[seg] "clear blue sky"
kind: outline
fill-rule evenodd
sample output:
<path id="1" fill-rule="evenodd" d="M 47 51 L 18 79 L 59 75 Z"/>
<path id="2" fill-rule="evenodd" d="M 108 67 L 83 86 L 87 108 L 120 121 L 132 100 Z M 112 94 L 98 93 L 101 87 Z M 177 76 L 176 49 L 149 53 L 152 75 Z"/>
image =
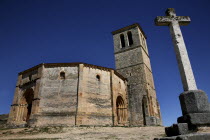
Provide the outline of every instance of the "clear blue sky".
<path id="1" fill-rule="evenodd" d="M 113 41 L 111 31 L 115 30 L 120 28 L 137 22 L 141 25 L 148 38 L 147 41 L 158 99 L 160 103 L 161 111 L 164 125 L 170 125 L 176 122 L 177 117 L 181 116 L 181 111 L 178 96 L 183 91 L 177 64 L 175 55 L 168 27 L 154 26 L 154 18 L 157 16 L 164 16 L 166 8 L 175 8 L 177 15 L 184 16 L 190 16 L 192 21 L 188 26 L 182 26 L 182 31 L 188 51 L 198 88 L 204 90 L 210 96 L 210 30 L 210 0 L 172 0 L 115 0 L 61 0 L 0 0 L 0 62 L 1 66 L 0 73 L 0 114 L 8 113 L 12 102 L 18 72 L 22 71 L 41 63 L 78 62 L 84 62 L 101 66 L 114 68 Z"/>

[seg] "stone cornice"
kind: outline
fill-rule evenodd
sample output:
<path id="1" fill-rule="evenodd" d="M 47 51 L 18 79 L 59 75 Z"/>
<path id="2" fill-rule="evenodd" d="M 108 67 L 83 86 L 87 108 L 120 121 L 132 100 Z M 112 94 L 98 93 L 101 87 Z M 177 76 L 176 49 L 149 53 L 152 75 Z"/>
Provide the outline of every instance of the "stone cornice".
<path id="1" fill-rule="evenodd" d="M 38 67 L 44 66 L 46 68 L 61 67 L 66 67 L 77 66 L 78 68 L 79 64 L 83 64 L 85 67 L 89 67 L 108 71 L 114 70 L 114 73 L 120 78 L 124 80 L 128 80 L 125 78 L 114 69 L 100 66 L 95 65 L 91 64 L 84 63 L 80 62 L 76 62 L 74 63 L 43 63 L 35 66 L 31 68 L 26 70 L 19 73 L 19 75 L 26 74 L 24 73 L 30 72 L 34 70 L 40 68 Z"/>

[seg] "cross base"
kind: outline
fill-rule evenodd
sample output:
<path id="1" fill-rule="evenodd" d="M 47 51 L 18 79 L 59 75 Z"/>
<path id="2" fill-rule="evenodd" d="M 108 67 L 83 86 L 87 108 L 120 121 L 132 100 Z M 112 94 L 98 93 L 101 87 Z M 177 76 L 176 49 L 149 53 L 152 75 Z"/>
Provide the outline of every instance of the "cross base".
<path id="1" fill-rule="evenodd" d="M 186 91 L 182 93 L 181 93 L 179 97 L 182 110 L 182 114 L 184 115 L 192 113 L 203 113 L 210 112 L 210 105 L 208 101 L 208 97 L 206 93 L 204 91 L 200 90 L 189 90 L 191 91 Z"/>
<path id="2" fill-rule="evenodd" d="M 210 138 L 210 134 L 208 133 L 197 133 L 195 134 L 189 134 L 176 136 L 170 137 L 158 138 L 153 139 L 155 140 L 209 140 Z"/>
<path id="3" fill-rule="evenodd" d="M 189 139 L 190 140 L 198 140 L 196 139 L 203 140 L 210 139 L 210 134 L 206 135 L 196 133 L 192 134 L 192 133 L 197 131 L 199 126 L 200 127 L 205 126 L 210 126 L 210 105 L 208 101 L 208 97 L 206 93 L 204 91 L 200 90 L 189 90 L 191 91 L 186 91 L 182 93 L 181 93 L 179 97 L 183 115 L 177 119 L 178 124 L 174 124 L 170 127 L 166 127 L 165 130 L 166 134 L 168 137 L 156 139 L 153 140 L 185 140 L 185 138 Z"/>
<path id="4" fill-rule="evenodd" d="M 179 123 L 187 123 L 192 126 L 210 126 L 210 113 L 191 113 L 186 115 L 185 115 L 178 118 L 177 121 Z"/>

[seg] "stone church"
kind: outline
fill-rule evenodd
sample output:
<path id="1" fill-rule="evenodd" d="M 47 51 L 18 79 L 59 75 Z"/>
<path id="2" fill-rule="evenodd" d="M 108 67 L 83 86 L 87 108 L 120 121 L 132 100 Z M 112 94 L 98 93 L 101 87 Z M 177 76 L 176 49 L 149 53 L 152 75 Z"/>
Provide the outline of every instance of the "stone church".
<path id="1" fill-rule="evenodd" d="M 155 125 L 161 125 L 161 119 L 159 103 L 158 103 L 155 89 L 148 51 L 145 34 L 139 24 L 134 24 L 112 32 L 114 43 L 114 50 L 116 69 L 109 68 L 83 63 L 52 63 L 40 64 L 36 66 L 19 73 L 13 100 L 8 121 L 8 125 L 17 126 L 52 126 L 57 125 L 80 126 L 132 126 Z"/>

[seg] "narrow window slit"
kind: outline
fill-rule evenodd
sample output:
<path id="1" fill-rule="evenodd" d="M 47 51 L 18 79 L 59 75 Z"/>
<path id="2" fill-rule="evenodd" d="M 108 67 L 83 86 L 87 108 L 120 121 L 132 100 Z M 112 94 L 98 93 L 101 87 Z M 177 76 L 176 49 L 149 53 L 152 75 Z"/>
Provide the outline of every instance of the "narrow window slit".
<path id="1" fill-rule="evenodd" d="M 133 40 L 131 31 L 127 32 L 128 39 L 129 45 L 129 46 L 133 44 Z"/>
<path id="2" fill-rule="evenodd" d="M 125 46 L 125 42 L 124 35 L 122 33 L 120 36 L 121 43 L 121 47 L 124 48 Z"/>
<path id="3" fill-rule="evenodd" d="M 60 72 L 60 79 L 65 79 L 65 72 Z"/>
<path id="4" fill-rule="evenodd" d="M 100 75 L 96 75 L 96 78 L 99 82 L 100 80 Z"/>

